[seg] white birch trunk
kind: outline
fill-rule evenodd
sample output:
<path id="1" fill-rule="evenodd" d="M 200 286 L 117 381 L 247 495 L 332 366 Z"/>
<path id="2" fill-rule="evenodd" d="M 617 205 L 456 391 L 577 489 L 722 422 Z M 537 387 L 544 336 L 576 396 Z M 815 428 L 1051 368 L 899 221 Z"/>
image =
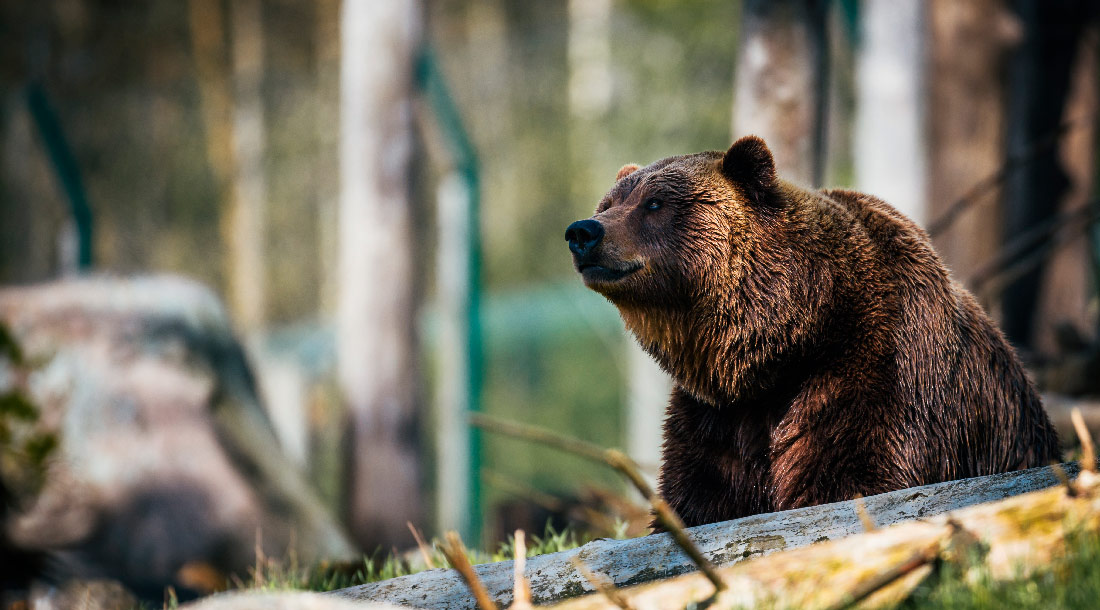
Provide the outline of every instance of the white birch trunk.
<path id="1" fill-rule="evenodd" d="M 857 106 L 854 155 L 857 188 L 885 200 L 921 226 L 927 221 L 926 188 L 926 152 L 923 112 L 924 73 L 925 3 L 920 0 L 870 0 L 863 3 L 863 25 L 862 42 L 857 59 Z"/>
<path id="2" fill-rule="evenodd" d="M 827 64 L 824 60 L 824 3 L 813 0 L 752 0 L 746 3 L 742 12 L 741 41 L 736 61 L 732 133 L 734 139 L 751 134 L 763 137 L 773 154 L 779 176 L 805 186 L 815 186 L 821 181 L 824 107 L 827 97 L 824 76 Z"/>

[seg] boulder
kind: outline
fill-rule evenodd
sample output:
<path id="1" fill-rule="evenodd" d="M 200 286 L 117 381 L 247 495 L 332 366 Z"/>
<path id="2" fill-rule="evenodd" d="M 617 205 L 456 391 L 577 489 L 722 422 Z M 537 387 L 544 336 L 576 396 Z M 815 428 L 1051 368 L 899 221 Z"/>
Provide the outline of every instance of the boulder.
<path id="1" fill-rule="evenodd" d="M 355 552 L 346 535 L 325 509 L 296 466 L 284 457 L 261 402 L 246 355 L 233 333 L 226 312 L 212 292 L 197 283 L 177 277 L 148 277 L 131 279 L 91 278 L 0 290 L 0 321 L 16 347 L 0 354 L 0 396 L 16 396 L 37 410 L 28 436 L 57 439 L 40 485 L 16 488 L 16 514 L 7 520 L 8 535 L 19 548 L 48 552 L 55 577 L 114 578 L 148 599 L 162 600 L 164 586 L 172 585 L 182 592 L 204 592 L 217 579 L 196 579 L 189 575 L 239 573 L 253 562 L 257 549 L 277 558 L 294 551 L 300 561 L 351 558 Z"/>

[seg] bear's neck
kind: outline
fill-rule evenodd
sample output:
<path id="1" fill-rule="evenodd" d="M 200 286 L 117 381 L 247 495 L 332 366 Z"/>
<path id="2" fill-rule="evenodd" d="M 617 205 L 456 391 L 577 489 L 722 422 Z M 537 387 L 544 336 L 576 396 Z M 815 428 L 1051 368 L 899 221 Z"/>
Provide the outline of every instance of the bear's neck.
<path id="1" fill-rule="evenodd" d="M 626 326 L 640 344 L 684 390 L 700 401 L 717 406 L 751 400 L 770 393 L 781 378 L 791 381 L 790 374 L 808 365 L 798 352 L 779 353 L 768 349 L 767 345 L 779 345 L 752 331 L 752 324 L 746 324 L 744 312 L 710 305 L 708 311 L 688 310 L 661 310 L 620 307 L 620 312 Z"/>
<path id="2" fill-rule="evenodd" d="M 835 338 L 843 337 L 845 345 L 859 351 L 866 347 L 859 337 L 860 320 L 866 313 L 859 299 L 839 299 L 847 308 L 841 313 L 832 304 L 838 295 L 851 292 L 828 267 L 815 268 L 812 263 L 801 263 L 803 268 L 791 273 L 779 272 L 759 283 L 735 283 L 727 294 L 702 298 L 682 308 L 619 304 L 619 309 L 626 326 L 642 346 L 673 377 L 677 384 L 699 401 L 717 406 L 755 401 L 796 390 L 801 383 L 831 358 L 843 357 Z M 772 300 L 759 298 L 760 285 L 766 285 L 785 298 Z M 797 269 L 800 263 L 792 261 L 774 267 L 778 269 Z"/>

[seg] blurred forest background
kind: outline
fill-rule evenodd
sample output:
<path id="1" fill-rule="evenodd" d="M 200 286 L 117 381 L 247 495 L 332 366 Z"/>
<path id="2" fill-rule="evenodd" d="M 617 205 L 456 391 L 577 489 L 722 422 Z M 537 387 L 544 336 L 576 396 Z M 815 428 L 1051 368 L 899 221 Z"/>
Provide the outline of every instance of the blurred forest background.
<path id="1" fill-rule="evenodd" d="M 589 215 L 624 163 L 727 147 L 740 134 L 762 134 L 776 154 L 782 176 L 806 185 L 852 187 L 883 197 L 926 227 L 956 278 L 975 291 L 1028 361 L 1047 393 L 1099 394 L 1096 216 L 1098 61 L 1097 11 L 1091 2 L 1012 0 L 855 1 L 447 0 L 353 3 L 334 0 L 198 0 L 141 3 L 51 0 L 3 3 L 0 14 L 0 285 L 24 285 L 77 275 L 181 274 L 207 285 L 224 300 L 258 378 L 264 406 L 284 449 L 362 546 L 409 544 L 406 520 L 431 533 L 454 527 L 491 541 L 520 526 L 539 531 L 546 519 L 575 505 L 614 502 L 623 490 L 610 473 L 545 449 L 470 431 L 461 416 L 467 408 L 551 428 L 607 446 L 623 446 L 654 472 L 667 382 L 624 333 L 614 309 L 576 280 L 562 235 L 569 222 Z"/>

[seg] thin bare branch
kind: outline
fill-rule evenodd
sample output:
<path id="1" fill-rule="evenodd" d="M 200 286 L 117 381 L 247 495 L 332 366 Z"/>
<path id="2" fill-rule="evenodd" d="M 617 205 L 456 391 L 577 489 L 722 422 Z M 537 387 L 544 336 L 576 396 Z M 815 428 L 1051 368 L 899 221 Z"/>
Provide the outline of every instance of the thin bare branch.
<path id="1" fill-rule="evenodd" d="M 1065 228 L 1073 229 L 1086 228 L 1096 220 L 1095 202 L 1091 201 L 1078 208 L 1055 216 L 1016 236 L 1003 246 L 997 254 L 973 273 L 968 280 L 968 284 L 978 289 L 985 283 L 1010 269 L 1017 264 L 1037 247 L 1051 239 Z"/>
<path id="2" fill-rule="evenodd" d="M 471 424 L 486 430 L 536 442 L 606 464 L 623 474 L 650 503 L 654 510 L 658 521 L 672 536 L 678 545 L 715 587 L 717 591 L 725 590 L 725 586 L 715 567 L 701 552 L 688 535 L 682 521 L 669 505 L 654 492 L 631 459 L 619 450 L 602 448 L 597 445 L 538 427 L 502 420 L 481 414 L 473 414 L 471 418 Z"/>
<path id="3" fill-rule="evenodd" d="M 1095 119 L 1091 116 L 1087 116 L 1065 121 L 1049 134 L 1036 140 L 1020 153 L 1009 156 L 998 170 L 976 183 L 928 225 L 927 232 L 934 238 L 950 228 L 962 213 L 981 200 L 984 196 L 998 188 L 1019 168 L 1056 145 L 1064 135 L 1078 128 L 1088 125 Z"/>
<path id="4" fill-rule="evenodd" d="M 557 449 L 592 460 L 606 463 L 605 450 L 598 445 L 581 440 L 543 428 L 506 420 L 479 413 L 470 414 L 470 424 L 487 431 L 534 442 Z"/>
<path id="5" fill-rule="evenodd" d="M 418 531 L 413 525 L 411 521 L 407 521 L 407 526 L 412 534 L 427 568 L 430 569 L 435 569 L 434 561 L 432 559 L 430 549 Z"/>

